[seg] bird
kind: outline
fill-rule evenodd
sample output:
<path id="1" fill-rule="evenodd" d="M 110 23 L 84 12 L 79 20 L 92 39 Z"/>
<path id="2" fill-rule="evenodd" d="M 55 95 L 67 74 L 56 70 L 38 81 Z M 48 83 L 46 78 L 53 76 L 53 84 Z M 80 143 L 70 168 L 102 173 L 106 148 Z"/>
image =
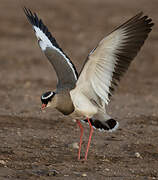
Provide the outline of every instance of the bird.
<path id="1" fill-rule="evenodd" d="M 142 12 L 140 12 L 116 28 L 102 39 L 92 51 L 88 55 L 83 65 L 79 74 L 78 73 L 74 65 L 68 56 L 64 52 L 41 19 L 37 15 L 37 14 L 25 7 L 23 9 L 28 20 L 32 26 L 38 41 L 39 46 L 47 58 L 54 68 L 57 76 L 57 83 L 56 90 L 43 93 L 41 97 L 42 109 L 50 106 L 56 109 L 65 115 L 76 116 L 76 122 L 80 129 L 80 138 L 78 154 L 78 159 L 80 161 L 83 132 L 83 127 L 81 122 L 85 122 L 89 124 L 90 130 L 87 146 L 84 159 L 86 162 L 89 149 L 94 128 L 95 129 L 112 132 L 117 129 L 119 125 L 118 121 L 112 118 L 107 114 L 106 109 L 122 77 L 125 73 L 133 60 L 140 50 L 152 29 L 153 23 L 151 18 L 150 18 Z"/>

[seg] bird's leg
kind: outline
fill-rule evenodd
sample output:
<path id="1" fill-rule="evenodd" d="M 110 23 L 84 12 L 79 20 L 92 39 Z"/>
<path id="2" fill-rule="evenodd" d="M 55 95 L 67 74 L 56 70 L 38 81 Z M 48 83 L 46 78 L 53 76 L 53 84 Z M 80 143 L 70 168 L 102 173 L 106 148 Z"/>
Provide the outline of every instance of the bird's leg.
<path id="1" fill-rule="evenodd" d="M 92 126 L 90 121 L 88 117 L 87 119 L 88 123 L 89 123 L 90 129 L 89 139 L 88 142 L 85 156 L 85 160 L 87 160 L 88 153 L 90 144 L 93 131 L 93 126 Z"/>
<path id="2" fill-rule="evenodd" d="M 76 120 L 77 123 L 80 128 L 81 133 L 80 136 L 79 150 L 78 153 L 78 160 L 80 160 L 80 155 L 82 142 L 83 133 L 83 129 L 82 125 L 79 120 Z"/>

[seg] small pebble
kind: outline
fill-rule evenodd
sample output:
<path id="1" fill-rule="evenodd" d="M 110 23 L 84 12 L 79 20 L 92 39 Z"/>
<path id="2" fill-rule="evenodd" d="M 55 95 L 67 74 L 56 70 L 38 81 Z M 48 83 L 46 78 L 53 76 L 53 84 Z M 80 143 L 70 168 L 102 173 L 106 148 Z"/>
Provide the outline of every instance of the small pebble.
<path id="1" fill-rule="evenodd" d="M 142 158 L 139 152 L 136 152 L 135 155 L 137 158 Z"/>
<path id="2" fill-rule="evenodd" d="M 17 135 L 20 136 L 21 136 L 21 132 L 19 131 L 17 131 Z"/>
<path id="3" fill-rule="evenodd" d="M 73 148 L 78 149 L 79 149 L 79 147 L 78 143 L 74 143 L 72 144 Z"/>
<path id="4" fill-rule="evenodd" d="M 88 174 L 84 173 L 83 172 L 82 177 L 87 177 L 87 175 Z"/>
<path id="5" fill-rule="evenodd" d="M 67 174 L 63 175 L 66 177 L 69 177 L 69 175 Z"/>
<path id="6" fill-rule="evenodd" d="M 102 159 L 103 162 L 110 162 L 110 160 L 106 159 Z"/>
<path id="7" fill-rule="evenodd" d="M 0 160 L 0 164 L 5 165 L 6 165 L 6 162 L 4 160 Z"/>
<path id="8" fill-rule="evenodd" d="M 71 148 L 75 149 L 79 149 L 79 146 L 77 142 L 67 145 Z"/>

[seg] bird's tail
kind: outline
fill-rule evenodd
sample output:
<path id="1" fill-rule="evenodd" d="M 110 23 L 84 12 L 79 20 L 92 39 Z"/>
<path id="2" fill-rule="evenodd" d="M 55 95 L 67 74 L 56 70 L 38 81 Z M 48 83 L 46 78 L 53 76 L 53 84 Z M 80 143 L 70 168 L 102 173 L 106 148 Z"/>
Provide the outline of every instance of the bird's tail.
<path id="1" fill-rule="evenodd" d="M 110 132 L 114 131 L 118 128 L 119 124 L 119 122 L 113 119 L 110 119 L 102 121 L 94 118 L 90 118 L 90 121 L 91 123 L 95 130 L 96 129 L 97 129 L 101 131 L 106 131 Z M 88 123 L 88 120 L 86 119 L 80 121 L 83 121 L 81 122 Z"/>

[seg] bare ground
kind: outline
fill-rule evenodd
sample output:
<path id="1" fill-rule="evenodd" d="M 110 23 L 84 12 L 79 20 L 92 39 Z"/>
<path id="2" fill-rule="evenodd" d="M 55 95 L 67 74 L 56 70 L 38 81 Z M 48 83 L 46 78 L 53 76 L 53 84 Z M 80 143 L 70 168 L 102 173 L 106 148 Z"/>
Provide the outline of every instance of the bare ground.
<path id="1" fill-rule="evenodd" d="M 109 1 L 99 0 L 83 0 L 79 1 L 69 0 L 62 1 L 58 0 L 19 1 L 1 0 L 0 9 L 0 98 L 1 105 L 0 108 L 0 179 L 4 180 L 9 179 L 13 180 L 20 179 L 42 179 L 46 180 L 51 179 L 86 179 L 95 180 L 99 179 L 120 180 L 145 180 L 158 179 L 158 113 L 157 109 L 158 105 L 158 68 L 157 53 L 158 45 L 157 26 L 158 22 L 157 15 L 158 2 L 155 0 L 124 1 L 126 0 Z M 72 60 L 79 71 L 87 55 L 105 35 L 118 25 L 126 20 L 141 10 L 151 16 L 156 25 L 153 30 L 141 51 L 131 66 L 128 72 L 121 82 L 119 88 L 113 97 L 111 104 L 108 108 L 108 112 L 120 122 L 120 127 L 115 133 L 102 133 L 95 130 L 87 162 L 77 161 L 77 149 L 72 149 L 71 144 L 79 141 L 79 131 L 73 121 L 68 117 L 64 116 L 55 110 L 49 109 L 43 112 L 40 111 L 41 104 L 40 99 L 41 94 L 47 90 L 55 88 L 56 82 L 56 76 L 52 68 L 38 47 L 35 37 L 30 26 L 27 21 L 21 8 L 25 5 L 38 13 L 60 44 L 63 49 Z M 87 141 L 89 128 L 84 124 L 85 130 L 84 142 L 82 152 L 83 157 Z"/>

